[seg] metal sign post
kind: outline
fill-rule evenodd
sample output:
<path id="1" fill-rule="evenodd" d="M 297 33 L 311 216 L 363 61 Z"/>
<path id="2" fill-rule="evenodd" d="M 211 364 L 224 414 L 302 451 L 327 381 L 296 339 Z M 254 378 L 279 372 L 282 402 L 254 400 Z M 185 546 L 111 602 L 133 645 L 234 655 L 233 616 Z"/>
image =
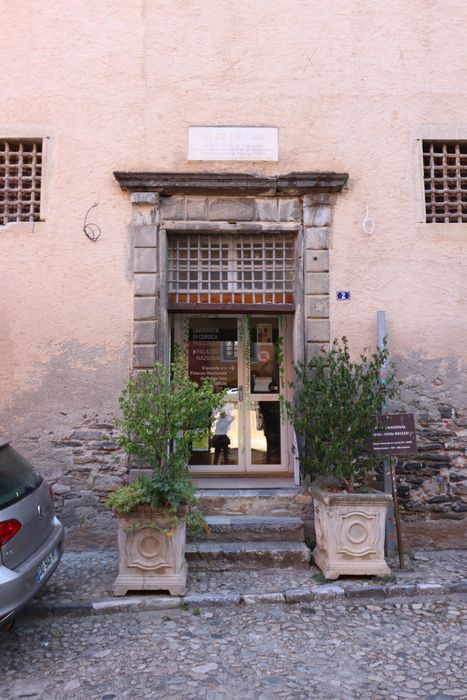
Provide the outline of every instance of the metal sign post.
<path id="1" fill-rule="evenodd" d="M 417 450 L 414 414 L 398 414 L 390 415 L 386 413 L 375 420 L 375 424 L 370 442 L 371 453 L 378 455 L 384 455 L 389 465 L 391 480 L 391 490 L 393 498 L 392 505 L 394 511 L 400 567 L 402 569 L 404 565 L 403 556 L 403 546 L 401 534 L 401 527 L 396 478 L 395 463 L 393 456 L 416 454 Z"/>
<path id="2" fill-rule="evenodd" d="M 386 555 L 390 557 L 394 557 L 396 552 L 396 535 L 395 514 L 393 500 L 388 505 L 386 525 Z M 377 313 L 377 338 L 378 348 L 382 350 L 384 347 L 384 340 L 386 337 L 386 326 L 385 311 L 379 310 Z M 392 495 L 393 491 L 393 485 L 390 458 L 386 457 L 384 460 L 384 492 Z M 385 368 L 380 371 L 380 383 L 385 384 Z M 383 406 L 383 414 L 387 411 Z"/>
<path id="3" fill-rule="evenodd" d="M 397 493 L 397 487 L 395 463 L 390 456 L 389 460 L 391 472 L 392 485 L 393 501 L 397 539 L 399 562 L 400 568 L 404 569 L 403 548 L 399 503 Z"/>

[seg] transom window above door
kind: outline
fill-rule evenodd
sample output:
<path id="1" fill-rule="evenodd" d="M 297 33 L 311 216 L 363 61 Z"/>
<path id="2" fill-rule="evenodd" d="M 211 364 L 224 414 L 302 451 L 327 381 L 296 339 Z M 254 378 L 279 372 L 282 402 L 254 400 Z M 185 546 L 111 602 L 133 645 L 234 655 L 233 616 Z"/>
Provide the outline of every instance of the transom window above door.
<path id="1" fill-rule="evenodd" d="M 251 235 L 205 234 L 174 234 L 168 238 L 168 300 L 170 305 L 185 304 L 214 304 L 293 305 L 295 282 L 295 238 L 293 234 L 255 234 Z"/>

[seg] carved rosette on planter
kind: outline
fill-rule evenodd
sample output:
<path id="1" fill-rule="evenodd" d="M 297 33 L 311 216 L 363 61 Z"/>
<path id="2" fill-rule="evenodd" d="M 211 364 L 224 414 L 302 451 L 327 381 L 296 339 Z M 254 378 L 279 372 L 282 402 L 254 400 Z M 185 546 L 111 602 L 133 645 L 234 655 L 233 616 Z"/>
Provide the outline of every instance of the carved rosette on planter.
<path id="1" fill-rule="evenodd" d="M 314 561 L 328 580 L 336 579 L 342 575 L 386 575 L 392 573 L 384 558 L 385 527 L 387 506 L 392 496 L 380 492 L 360 493 L 326 492 L 312 485 L 311 490 L 314 501 L 316 547 L 312 555 Z"/>
<path id="2" fill-rule="evenodd" d="M 187 571 L 187 564 L 185 560 L 186 526 L 184 518 L 186 511 L 177 514 L 178 521 L 175 525 L 165 512 L 145 509 L 138 509 L 131 513 L 118 516 L 119 574 L 114 584 L 113 591 L 115 596 L 123 596 L 130 590 L 167 590 L 172 595 L 184 595 L 186 589 Z"/>

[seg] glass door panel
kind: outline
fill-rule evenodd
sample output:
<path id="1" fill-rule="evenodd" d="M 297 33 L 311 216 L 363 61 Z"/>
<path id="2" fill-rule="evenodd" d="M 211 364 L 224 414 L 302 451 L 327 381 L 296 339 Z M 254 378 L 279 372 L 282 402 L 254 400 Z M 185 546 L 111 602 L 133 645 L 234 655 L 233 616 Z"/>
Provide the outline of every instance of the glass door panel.
<path id="1" fill-rule="evenodd" d="M 285 323 L 277 317 L 269 316 L 263 318 L 253 317 L 248 319 L 248 327 L 250 362 L 250 392 L 247 447 L 247 471 L 267 470 L 272 467 L 277 469 L 284 465 L 286 457 L 286 427 L 281 418 L 280 403 L 279 399 L 285 374 L 284 341 L 282 325 Z"/>
<path id="2" fill-rule="evenodd" d="M 193 445 L 190 461 L 191 466 L 214 465 L 221 469 L 239 466 L 239 443 L 242 432 L 239 408 L 239 364 L 238 321 L 236 317 L 220 318 L 191 317 L 185 320 L 189 377 L 198 383 L 207 378 L 212 380 L 217 390 L 227 390 L 226 399 L 215 415 L 211 432 Z"/>
<path id="3" fill-rule="evenodd" d="M 249 325 L 251 369 L 250 371 L 251 381 L 251 394 L 278 394 L 280 380 L 279 373 L 280 371 L 277 354 L 277 349 L 279 341 L 279 325 L 277 317 L 270 317 L 265 319 L 249 318 Z"/>
<path id="4" fill-rule="evenodd" d="M 207 378 L 211 379 L 217 389 L 228 389 L 232 392 L 238 389 L 238 325 L 237 318 L 193 318 L 188 318 L 188 367 L 190 378 L 198 383 Z"/>
<path id="5" fill-rule="evenodd" d="M 281 418 L 280 396 L 285 390 L 287 372 L 286 357 L 289 347 L 287 341 L 287 318 L 271 316 L 259 317 L 235 316 L 177 316 L 173 318 L 174 341 L 186 354 L 190 379 L 199 383 L 209 377 L 217 388 L 227 391 L 224 402 L 215 413 L 212 428 L 193 443 L 190 461 L 191 472 L 201 475 L 255 473 L 270 473 L 287 472 L 291 463 L 289 456 L 289 431 L 286 423 Z"/>
<path id="6" fill-rule="evenodd" d="M 281 427 L 280 406 L 278 401 L 261 401 L 256 403 L 255 407 L 249 409 L 250 427 L 251 461 L 251 465 L 276 465 L 281 463 Z"/>

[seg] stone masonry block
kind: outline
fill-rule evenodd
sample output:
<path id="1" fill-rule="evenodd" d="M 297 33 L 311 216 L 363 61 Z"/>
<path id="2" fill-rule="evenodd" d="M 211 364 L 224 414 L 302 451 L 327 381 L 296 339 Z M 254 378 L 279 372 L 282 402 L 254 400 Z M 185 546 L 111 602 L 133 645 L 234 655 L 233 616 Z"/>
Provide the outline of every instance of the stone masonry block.
<path id="1" fill-rule="evenodd" d="M 278 215 L 278 203 L 276 198 L 259 198 L 255 200 L 256 214 L 255 219 L 261 221 L 277 221 Z"/>
<path id="2" fill-rule="evenodd" d="M 133 231 L 134 243 L 135 247 L 157 247 L 157 241 L 158 227 L 155 225 L 133 225 Z"/>
<path id="3" fill-rule="evenodd" d="M 207 220 L 207 199 L 202 197 L 197 197 L 195 198 L 188 198 L 186 201 L 186 219 L 191 220 Z"/>
<path id="4" fill-rule="evenodd" d="M 311 318 L 329 318 L 329 296 L 308 295 L 305 299 L 305 311 L 306 317 Z"/>
<path id="5" fill-rule="evenodd" d="M 314 227 L 316 228 L 305 228 L 304 232 L 305 248 L 315 250 L 325 249 L 329 249 L 329 233 L 328 229 L 324 228 Z"/>
<path id="6" fill-rule="evenodd" d="M 305 252 L 305 272 L 329 272 L 329 251 L 325 250 L 310 250 L 306 249 Z"/>
<path id="7" fill-rule="evenodd" d="M 254 199 L 244 198 L 236 198 L 220 199 L 210 199 L 209 206 L 209 220 L 242 221 L 250 221 L 254 219 L 255 213 L 255 203 Z"/>
<path id="8" fill-rule="evenodd" d="M 175 220 L 183 220 L 185 217 L 185 198 L 172 196 L 170 197 L 161 197 L 160 202 L 160 213 L 162 219 Z"/>
<path id="9" fill-rule="evenodd" d="M 310 362 L 313 358 L 321 356 L 329 350 L 329 343 L 317 342 L 307 342 L 305 348 L 305 362 Z"/>
<path id="10" fill-rule="evenodd" d="M 139 273 L 134 275 L 134 292 L 135 296 L 154 296 L 156 295 L 158 279 L 156 274 L 144 274 Z"/>
<path id="11" fill-rule="evenodd" d="M 154 344 L 156 341 L 156 321 L 135 321 L 134 326 L 134 331 L 133 342 L 136 344 Z"/>
<path id="12" fill-rule="evenodd" d="M 279 221 L 301 221 L 302 215 L 302 206 L 300 201 L 296 197 L 291 199 L 279 199 Z"/>
<path id="13" fill-rule="evenodd" d="M 149 368 L 153 366 L 156 360 L 156 352 L 157 346 L 153 344 L 151 345 L 135 345 L 133 349 L 133 368 L 138 369 Z"/>
<path id="14" fill-rule="evenodd" d="M 330 324 L 329 319 L 306 319 L 305 326 L 305 331 L 307 342 L 316 342 L 327 343 L 330 339 Z"/>
<path id="15" fill-rule="evenodd" d="M 156 248 L 134 248 L 134 272 L 136 273 L 141 272 L 152 273 L 157 271 L 157 263 Z"/>
<path id="16" fill-rule="evenodd" d="M 317 204 L 331 204 L 335 198 L 334 194 L 327 192 L 315 192 L 304 195 L 303 200 L 304 206 L 309 206 Z"/>
<path id="17" fill-rule="evenodd" d="M 140 320 L 145 320 L 154 319 L 156 316 L 157 301 L 156 297 L 137 297 L 134 301 L 134 317 L 135 321 Z"/>
<path id="18" fill-rule="evenodd" d="M 145 205 L 155 205 L 157 202 L 159 197 L 158 193 L 144 192 L 133 192 L 130 196 L 130 200 L 132 204 L 136 205 L 140 204 Z"/>
<path id="19" fill-rule="evenodd" d="M 156 222 L 157 218 L 157 210 L 155 206 L 151 206 L 146 204 L 140 204 L 138 205 L 133 205 L 132 210 L 132 222 L 134 226 L 139 226 L 152 225 Z"/>
<path id="20" fill-rule="evenodd" d="M 309 272 L 305 272 L 305 294 L 329 294 L 329 273 Z"/>
<path id="21" fill-rule="evenodd" d="M 244 222 L 235 225 L 235 231 L 246 233 L 246 232 L 251 233 L 259 233 L 269 230 L 269 226 L 264 224 L 263 222 Z"/>
<path id="22" fill-rule="evenodd" d="M 304 206 L 304 226 L 315 226 L 319 227 L 324 226 L 329 226 L 331 223 L 331 206 L 327 204 L 320 205 Z"/>

